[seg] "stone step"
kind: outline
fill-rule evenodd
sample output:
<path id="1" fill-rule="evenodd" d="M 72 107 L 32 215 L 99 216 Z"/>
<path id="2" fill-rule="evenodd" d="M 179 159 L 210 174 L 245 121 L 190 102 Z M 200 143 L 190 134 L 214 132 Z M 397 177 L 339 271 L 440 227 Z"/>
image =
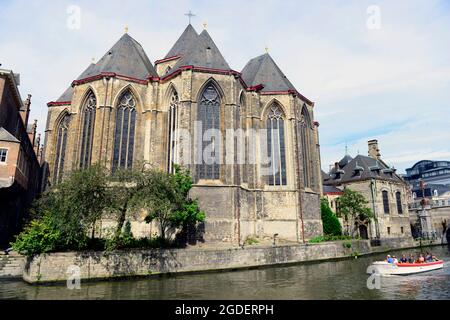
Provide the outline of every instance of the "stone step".
<path id="1" fill-rule="evenodd" d="M 4 266 L 3 269 L 8 268 L 15 268 L 20 267 L 24 264 L 8 264 Z"/>

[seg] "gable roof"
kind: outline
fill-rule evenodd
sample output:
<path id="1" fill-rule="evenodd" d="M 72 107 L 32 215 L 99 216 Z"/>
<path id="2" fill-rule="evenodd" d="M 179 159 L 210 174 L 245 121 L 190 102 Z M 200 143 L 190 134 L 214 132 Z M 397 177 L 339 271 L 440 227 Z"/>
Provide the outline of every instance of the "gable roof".
<path id="1" fill-rule="evenodd" d="M 158 76 L 150 60 L 142 47 L 139 43 L 126 33 L 119 40 L 95 65 L 84 77 L 84 78 L 97 75 L 104 73 L 109 72 L 128 77 L 138 79 L 145 79 L 150 76 Z"/>
<path id="2" fill-rule="evenodd" d="M 242 71 L 242 77 L 247 86 L 251 87 L 256 86 L 261 84 L 264 85 L 263 92 L 296 90 L 292 83 L 287 78 L 269 54 L 267 53 L 249 61 Z"/>
<path id="3" fill-rule="evenodd" d="M 405 183 L 396 173 L 396 170 L 390 168 L 382 161 L 366 156 L 359 155 L 342 168 L 330 170 L 330 179 L 324 181 L 324 185 L 337 185 L 371 179 L 386 180 L 396 182 Z"/>
<path id="4" fill-rule="evenodd" d="M 13 142 L 15 142 L 20 143 L 20 141 L 5 129 L 6 128 L 0 127 L 0 141 Z"/>
<path id="5" fill-rule="evenodd" d="M 191 45 L 188 47 L 184 47 L 185 52 L 180 53 L 182 58 L 177 62 L 168 75 L 177 71 L 180 67 L 189 66 L 213 69 L 226 70 L 231 70 L 231 69 L 218 48 L 206 30 L 204 30 L 197 38 L 191 37 Z"/>
<path id="6" fill-rule="evenodd" d="M 185 54 L 196 41 L 199 36 L 198 34 L 191 24 L 189 24 L 171 49 L 166 56 L 165 59 Z"/>

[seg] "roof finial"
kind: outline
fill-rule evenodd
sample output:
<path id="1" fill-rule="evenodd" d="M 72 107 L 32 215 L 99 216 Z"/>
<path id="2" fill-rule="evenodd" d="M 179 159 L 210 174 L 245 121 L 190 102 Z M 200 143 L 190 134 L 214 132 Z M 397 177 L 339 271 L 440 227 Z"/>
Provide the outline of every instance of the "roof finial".
<path id="1" fill-rule="evenodd" d="M 265 50 L 268 55 L 269 52 L 269 48 L 266 44 Z"/>
<path id="2" fill-rule="evenodd" d="M 348 144 L 346 141 L 345 148 L 345 155 L 348 155 Z"/>
<path id="3" fill-rule="evenodd" d="M 191 12 L 193 11 L 189 10 L 190 11 L 186 14 L 184 15 L 187 16 L 189 19 L 189 24 L 191 24 L 191 20 L 193 16 L 194 18 L 196 15 Z"/>
<path id="4" fill-rule="evenodd" d="M 125 27 L 125 33 L 127 34 L 129 30 L 129 28 L 127 24 Z"/>
<path id="5" fill-rule="evenodd" d="M 93 56 L 91 60 L 94 65 L 95 63 L 95 58 Z"/>
<path id="6" fill-rule="evenodd" d="M 206 20 L 203 24 L 204 30 L 207 30 L 208 24 L 208 23 Z"/>

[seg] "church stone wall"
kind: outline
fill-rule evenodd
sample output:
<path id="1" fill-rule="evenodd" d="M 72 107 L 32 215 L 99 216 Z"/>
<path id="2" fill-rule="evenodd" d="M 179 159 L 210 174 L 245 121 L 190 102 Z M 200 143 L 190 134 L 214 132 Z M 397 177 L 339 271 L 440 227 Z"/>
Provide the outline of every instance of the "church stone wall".
<path id="1" fill-rule="evenodd" d="M 273 187 L 267 186 L 261 172 L 261 142 L 257 139 L 255 143 L 246 139 L 246 146 L 255 150 L 256 164 L 221 164 L 221 178 L 217 181 L 196 181 L 191 196 L 199 199 L 200 205 L 207 215 L 204 236 L 207 241 L 242 243 L 248 237 L 271 237 L 279 233 L 279 238 L 294 241 L 301 241 L 304 235 L 306 240 L 323 233 L 320 217 L 320 184 L 314 182 L 311 188 L 305 189 L 303 180 L 302 155 L 299 150 L 295 126 L 299 118 L 298 108 L 302 108 L 306 102 L 289 94 L 263 94 L 256 92 L 246 92 L 238 79 L 233 75 L 199 72 L 186 70 L 169 81 L 163 82 L 150 82 L 146 85 L 115 78 L 103 79 L 75 86 L 70 112 L 72 116 L 65 162 L 65 173 L 79 167 L 79 155 L 81 132 L 81 108 L 89 90 L 93 91 L 97 100 L 97 106 L 92 157 L 92 162 L 99 162 L 111 169 L 114 143 L 115 112 L 120 94 L 126 89 L 130 89 L 137 102 L 137 118 L 134 162 L 135 166 L 146 163 L 163 170 L 167 168 L 169 102 L 171 90 L 176 90 L 179 96 L 179 128 L 189 130 L 192 146 L 182 144 L 187 136 L 179 137 L 181 164 L 189 168 L 194 178 L 196 177 L 194 158 L 198 149 L 194 137 L 194 125 L 197 118 L 198 100 L 205 85 L 211 80 L 220 92 L 222 103 L 221 108 L 222 152 L 224 161 L 227 154 L 225 130 L 238 128 L 259 130 L 265 127 L 267 110 L 274 100 L 283 108 L 285 115 L 287 174 L 287 186 Z M 67 106 L 49 108 L 49 125 L 47 129 L 47 144 L 46 157 L 51 171 L 53 169 L 56 121 Z M 316 127 L 311 126 L 310 157 L 316 181 L 320 181 L 316 174 L 320 169 L 320 157 L 317 150 Z M 139 221 L 133 221 L 133 227 L 139 235 L 150 231 Z M 236 124 L 234 115 L 237 108 L 241 108 L 241 122 Z M 307 106 L 311 119 L 313 119 L 313 106 Z M 245 105 L 241 105 L 241 93 L 245 99 Z"/>

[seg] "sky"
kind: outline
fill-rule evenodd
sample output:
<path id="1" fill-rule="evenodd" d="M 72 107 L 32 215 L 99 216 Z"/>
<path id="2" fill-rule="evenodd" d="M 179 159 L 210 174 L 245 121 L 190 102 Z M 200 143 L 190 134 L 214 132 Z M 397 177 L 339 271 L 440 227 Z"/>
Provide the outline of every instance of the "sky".
<path id="1" fill-rule="evenodd" d="M 199 33 L 204 24 L 232 69 L 240 71 L 250 59 L 264 53 L 266 48 L 285 74 L 302 94 L 315 102 L 315 120 L 320 123 L 320 133 L 322 168 L 327 171 L 330 165 L 345 156 L 346 145 L 350 155 L 367 155 L 367 140 L 378 139 L 383 159 L 401 173 L 419 160 L 450 160 L 450 0 L 370 0 L 274 1 L 266 0 L 227 1 L 217 0 L 132 0 L 128 1 L 106 0 L 93 1 L 75 0 L 0 0 L 0 66 L 21 74 L 20 90 L 23 100 L 29 92 L 33 95 L 31 119 L 38 119 L 40 133 L 45 130 L 47 102 L 56 100 L 70 84 L 94 59 L 99 60 L 124 33 L 125 26 L 129 26 L 129 34 L 140 42 L 153 62 L 164 57 L 188 24 L 187 12 L 191 10 L 196 16 L 192 18 L 192 23 Z"/>

